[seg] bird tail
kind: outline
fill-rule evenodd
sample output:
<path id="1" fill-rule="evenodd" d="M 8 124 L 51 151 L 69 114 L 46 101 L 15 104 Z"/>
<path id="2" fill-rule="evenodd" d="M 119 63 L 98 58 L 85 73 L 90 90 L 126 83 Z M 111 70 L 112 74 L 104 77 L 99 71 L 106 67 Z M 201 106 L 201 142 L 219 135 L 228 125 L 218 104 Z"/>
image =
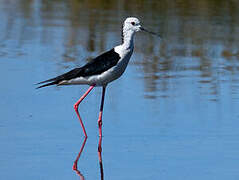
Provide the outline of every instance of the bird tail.
<path id="1" fill-rule="evenodd" d="M 53 79 L 49 79 L 38 83 L 35 85 L 43 84 L 43 85 L 38 86 L 36 89 L 42 88 L 48 86 L 58 84 L 57 78 L 51 78 Z M 44 84 L 45 83 L 46 83 L 48 84 Z"/>
<path id="2" fill-rule="evenodd" d="M 76 68 L 66 73 L 61 75 L 54 78 L 49 79 L 38 83 L 35 85 L 43 84 L 36 88 L 37 89 L 48 86 L 53 85 L 57 85 L 61 84 L 62 81 L 71 79 L 80 76 L 78 75 L 82 72 L 82 68 Z"/>
<path id="3" fill-rule="evenodd" d="M 50 82 L 52 83 L 48 83 L 37 87 L 36 89 L 42 88 L 48 86 L 58 84 L 55 82 Z"/>

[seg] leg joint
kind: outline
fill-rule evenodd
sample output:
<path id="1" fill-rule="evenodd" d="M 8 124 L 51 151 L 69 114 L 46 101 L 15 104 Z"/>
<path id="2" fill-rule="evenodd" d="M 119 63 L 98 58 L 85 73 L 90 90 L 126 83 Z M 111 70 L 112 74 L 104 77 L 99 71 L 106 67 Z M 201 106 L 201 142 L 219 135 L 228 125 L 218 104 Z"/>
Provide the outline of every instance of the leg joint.
<path id="1" fill-rule="evenodd" d="M 100 118 L 98 121 L 98 126 L 101 127 L 102 127 L 102 120 Z"/>
<path id="2" fill-rule="evenodd" d="M 74 104 L 74 106 L 73 106 L 75 110 L 78 110 L 78 104 Z"/>

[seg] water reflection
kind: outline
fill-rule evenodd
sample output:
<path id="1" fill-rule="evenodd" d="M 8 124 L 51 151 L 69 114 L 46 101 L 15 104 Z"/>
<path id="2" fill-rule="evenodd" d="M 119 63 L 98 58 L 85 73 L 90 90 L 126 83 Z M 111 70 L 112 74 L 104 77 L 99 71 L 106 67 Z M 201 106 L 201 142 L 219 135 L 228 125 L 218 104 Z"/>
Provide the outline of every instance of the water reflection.
<path id="1" fill-rule="evenodd" d="M 77 156 L 75 162 L 74 160 L 73 169 L 80 178 L 82 180 L 84 180 L 85 179 L 83 175 L 78 168 L 78 164 L 79 158 L 80 158 L 86 143 L 87 139 L 87 137 L 85 137 L 80 150 Z"/>
<path id="2" fill-rule="evenodd" d="M 87 139 L 87 137 L 85 137 L 80 150 L 73 165 L 73 169 L 80 178 L 81 180 L 85 180 L 85 177 L 84 176 L 78 167 L 78 162 L 81 156 L 85 146 Z M 100 169 L 100 174 L 101 180 L 105 179 L 104 178 L 103 164 L 102 155 L 102 136 L 100 136 L 99 139 L 98 150 L 98 154 Z"/>
<path id="3" fill-rule="evenodd" d="M 102 136 L 99 137 L 98 152 L 99 162 L 100 168 L 101 180 L 105 179 L 104 178 L 103 166 L 102 153 Z"/>

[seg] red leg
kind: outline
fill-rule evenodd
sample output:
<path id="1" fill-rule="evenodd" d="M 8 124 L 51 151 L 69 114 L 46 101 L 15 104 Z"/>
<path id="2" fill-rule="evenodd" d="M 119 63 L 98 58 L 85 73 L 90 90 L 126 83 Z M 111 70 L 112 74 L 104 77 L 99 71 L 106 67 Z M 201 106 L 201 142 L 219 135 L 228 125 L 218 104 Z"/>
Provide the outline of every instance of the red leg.
<path id="1" fill-rule="evenodd" d="M 84 125 L 81 119 L 80 115 L 78 111 L 78 107 L 81 102 L 89 93 L 95 86 L 93 85 L 91 86 L 90 87 L 80 99 L 74 104 L 74 108 L 78 117 L 78 118 L 80 121 L 80 123 L 82 127 L 85 137 L 87 137 L 87 136 Z"/>
<path id="2" fill-rule="evenodd" d="M 75 161 L 74 160 L 73 169 L 74 170 L 78 173 L 77 174 L 81 175 L 80 171 L 77 169 L 77 164 L 83 150 L 87 139 L 87 138 L 86 136 L 81 147 L 80 152 L 79 152 L 77 157 Z"/>
<path id="3" fill-rule="evenodd" d="M 102 137 L 102 117 L 104 102 L 104 100 L 106 87 L 103 87 L 102 96 L 100 110 L 98 122 L 99 130 L 99 136 Z M 101 142 L 99 145 L 101 146 Z"/>
<path id="4" fill-rule="evenodd" d="M 98 153 L 100 168 L 101 180 L 105 179 L 104 178 L 103 166 L 102 157 L 102 153 L 101 155 L 102 149 L 101 144 L 102 140 L 102 136 L 100 136 L 99 141 L 98 149 Z"/>

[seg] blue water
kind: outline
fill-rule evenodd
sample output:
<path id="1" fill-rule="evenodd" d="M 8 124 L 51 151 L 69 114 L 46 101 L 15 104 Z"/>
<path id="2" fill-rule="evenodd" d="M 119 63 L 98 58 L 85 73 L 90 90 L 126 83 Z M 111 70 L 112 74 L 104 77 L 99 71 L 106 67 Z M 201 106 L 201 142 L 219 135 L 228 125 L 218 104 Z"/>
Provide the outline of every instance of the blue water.
<path id="1" fill-rule="evenodd" d="M 104 178 L 117 180 L 128 179 L 137 180 L 144 179 L 221 180 L 235 180 L 239 178 L 239 160 L 238 156 L 239 146 L 239 114 L 237 107 L 239 103 L 238 44 L 238 34 L 239 28 L 238 15 L 233 7 L 239 4 L 234 2 L 199 1 L 203 4 L 195 2 L 189 6 L 187 2 L 167 4 L 162 1 L 142 2 L 135 6 L 133 2 L 124 7 L 117 1 L 99 4 L 94 1 L 80 2 L 72 0 L 68 2 L 62 1 L 25 1 L 19 0 L 14 3 L 2 0 L 0 4 L 0 75 L 1 79 L 0 92 L 0 177 L 7 180 L 18 179 L 79 179 L 78 175 L 72 170 L 72 166 L 84 140 L 83 133 L 73 108 L 73 105 L 86 90 L 87 86 L 52 87 L 36 90 L 34 83 L 53 77 L 85 63 L 89 57 L 94 57 L 100 53 L 120 43 L 120 29 L 123 19 L 132 14 L 142 19 L 142 23 L 150 29 L 160 33 L 164 37 L 160 40 L 144 33 L 137 33 L 135 41 L 135 50 L 125 74 L 107 87 L 103 118 L 103 134 L 102 151 Z M 102 88 L 95 88 L 81 104 L 79 110 L 85 125 L 88 136 L 85 147 L 79 160 L 78 167 L 85 179 L 101 179 L 97 148 L 99 139 L 97 122 Z M 152 10 L 152 2 L 155 8 Z"/>

